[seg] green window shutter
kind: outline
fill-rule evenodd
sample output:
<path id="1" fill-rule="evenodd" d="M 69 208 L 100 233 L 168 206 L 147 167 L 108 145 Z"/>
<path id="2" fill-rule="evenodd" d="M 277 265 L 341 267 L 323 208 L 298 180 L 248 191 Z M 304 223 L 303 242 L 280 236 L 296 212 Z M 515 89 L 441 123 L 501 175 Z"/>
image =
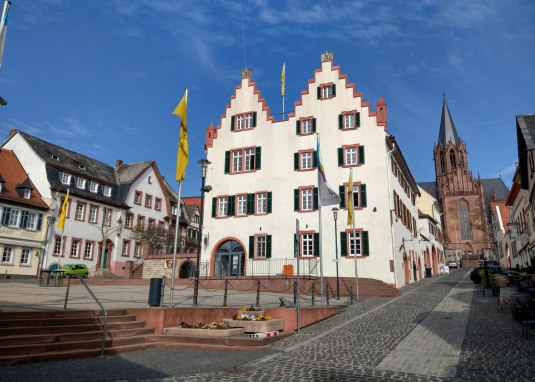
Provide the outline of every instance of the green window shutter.
<path id="1" fill-rule="evenodd" d="M 338 127 L 339 129 L 343 129 L 343 114 L 339 114 L 338 117 Z"/>
<path id="2" fill-rule="evenodd" d="M 299 153 L 295 152 L 297 153 L 294 153 L 294 170 L 299 170 Z"/>
<path id="3" fill-rule="evenodd" d="M 228 216 L 234 216 L 235 214 L 235 196 L 233 195 L 228 197 Z"/>
<path id="4" fill-rule="evenodd" d="M 336 85 L 334 84 L 332 84 L 332 97 L 336 97 Z"/>
<path id="5" fill-rule="evenodd" d="M 369 242 L 368 231 L 362 231 L 362 239 L 363 255 L 365 256 L 369 256 Z"/>
<path id="6" fill-rule="evenodd" d="M 267 195 L 267 211 L 268 213 L 272 213 L 272 192 L 268 192 Z"/>
<path id="7" fill-rule="evenodd" d="M 315 257 L 319 257 L 320 255 L 319 236 L 319 233 L 314 233 L 314 255 Z"/>
<path id="8" fill-rule="evenodd" d="M 345 232 L 340 232 L 340 240 L 341 252 L 341 256 L 343 257 L 347 256 L 347 233 Z"/>
<path id="9" fill-rule="evenodd" d="M 360 164 L 364 164 L 365 162 L 365 155 L 364 146 L 360 145 L 358 148 L 358 163 Z"/>
<path id="10" fill-rule="evenodd" d="M 340 208 L 346 208 L 346 204 L 345 189 L 345 185 L 340 185 L 339 188 L 340 204 Z"/>
<path id="11" fill-rule="evenodd" d="M 261 147 L 256 147 L 255 164 L 255 168 L 256 170 L 260 170 L 261 168 Z"/>
<path id="12" fill-rule="evenodd" d="M 312 132 L 315 133 L 316 133 L 316 118 L 313 118 L 312 121 Z"/>
<path id="13" fill-rule="evenodd" d="M 296 120 L 296 135 L 300 135 L 300 120 Z"/>
<path id="14" fill-rule="evenodd" d="M 232 116 L 231 119 L 231 131 L 234 131 L 235 129 L 235 116 Z"/>
<path id="15" fill-rule="evenodd" d="M 360 198 L 361 206 L 362 207 L 367 207 L 367 201 L 366 188 L 366 184 L 361 184 L 360 187 L 360 194 L 361 200 Z"/>
<path id="16" fill-rule="evenodd" d="M 356 126 L 359 127 L 360 127 L 360 112 L 357 112 L 356 115 Z"/>
<path id="17" fill-rule="evenodd" d="M 343 166 L 344 162 L 343 154 L 343 148 L 338 148 L 338 165 L 339 167 Z"/>
<path id="18" fill-rule="evenodd" d="M 318 86 L 317 89 L 317 98 L 318 100 L 321 99 L 321 86 Z"/>
<path id="19" fill-rule="evenodd" d="M 230 151 L 225 151 L 225 161 L 224 172 L 225 174 L 229 174 L 230 172 Z"/>
<path id="20" fill-rule="evenodd" d="M 297 246 L 299 245 L 297 237 L 297 234 L 295 234 L 293 235 L 294 239 L 294 259 L 295 257 L 296 249 L 297 249 L 298 257 L 300 256 L 300 249 L 297 248 Z"/>
<path id="21" fill-rule="evenodd" d="M 253 127 L 256 127 L 257 125 L 257 112 L 253 112 Z"/>
<path id="22" fill-rule="evenodd" d="M 247 214 L 252 215 L 254 215 L 255 211 L 255 194 L 251 193 L 252 194 L 247 194 Z"/>
<path id="23" fill-rule="evenodd" d="M 318 210 L 319 208 L 319 200 L 318 189 L 316 186 L 313 191 L 313 208 L 314 210 Z"/>
<path id="24" fill-rule="evenodd" d="M 213 197 L 212 200 L 212 217 L 216 217 L 217 198 Z"/>
<path id="25" fill-rule="evenodd" d="M 299 189 L 294 189 L 294 211 L 298 211 L 300 210 L 299 205 Z"/>
<path id="26" fill-rule="evenodd" d="M 266 248 L 266 256 L 267 258 L 271 258 L 272 250 L 272 235 L 267 235 L 266 239 L 267 243 Z"/>
<path id="27" fill-rule="evenodd" d="M 313 168 L 317 168 L 318 166 L 318 155 L 317 151 L 314 151 L 313 154 L 313 162 L 312 164 Z"/>
<path id="28" fill-rule="evenodd" d="M 248 257 L 251 259 L 255 258 L 254 257 L 254 253 L 255 237 L 253 236 L 249 236 L 249 253 Z"/>

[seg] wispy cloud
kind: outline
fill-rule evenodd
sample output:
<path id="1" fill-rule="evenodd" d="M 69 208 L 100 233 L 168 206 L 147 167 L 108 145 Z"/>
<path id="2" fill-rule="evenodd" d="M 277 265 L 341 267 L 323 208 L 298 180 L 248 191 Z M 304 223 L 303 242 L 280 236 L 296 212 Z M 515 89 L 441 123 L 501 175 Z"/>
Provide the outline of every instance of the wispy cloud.
<path id="1" fill-rule="evenodd" d="M 512 176 L 516 170 L 517 162 L 514 162 L 514 163 L 500 170 L 499 171 L 498 173 L 494 174 L 495 177 L 499 177 L 506 178 L 507 180 L 512 177 Z"/>

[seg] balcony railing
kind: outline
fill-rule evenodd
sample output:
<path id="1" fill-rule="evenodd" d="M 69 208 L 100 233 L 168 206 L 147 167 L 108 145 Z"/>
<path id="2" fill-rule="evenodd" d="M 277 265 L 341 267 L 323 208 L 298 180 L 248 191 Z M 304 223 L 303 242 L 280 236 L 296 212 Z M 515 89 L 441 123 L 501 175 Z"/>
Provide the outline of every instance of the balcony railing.
<path id="1" fill-rule="evenodd" d="M 287 259 L 248 259 L 245 268 L 245 274 L 239 275 L 234 273 L 233 276 L 247 276 L 251 277 L 258 276 L 269 276 L 292 275 L 297 275 L 297 263 L 299 260 L 300 275 L 307 276 L 319 276 L 319 260 L 315 258 L 305 259 L 285 258 Z M 202 261 L 200 264 L 200 269 L 199 273 L 200 277 L 214 276 L 210 274 L 210 261 Z"/>

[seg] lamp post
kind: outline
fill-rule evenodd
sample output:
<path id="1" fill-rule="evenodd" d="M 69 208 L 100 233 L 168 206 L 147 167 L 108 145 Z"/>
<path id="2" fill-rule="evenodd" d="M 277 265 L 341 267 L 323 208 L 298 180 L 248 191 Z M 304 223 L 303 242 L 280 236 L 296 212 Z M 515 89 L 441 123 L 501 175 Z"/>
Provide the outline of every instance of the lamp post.
<path id="1" fill-rule="evenodd" d="M 200 262 L 202 241 L 203 219 L 204 200 L 204 196 L 205 192 L 209 192 L 212 188 L 209 186 L 205 186 L 206 174 L 208 165 L 212 163 L 206 159 L 202 159 L 197 162 L 201 165 L 201 177 L 202 181 L 201 186 L 200 218 L 199 225 L 199 231 L 197 253 L 197 258 L 195 271 L 194 282 L 194 288 L 193 305 L 196 306 L 198 305 L 198 290 L 199 284 Z"/>
<path id="2" fill-rule="evenodd" d="M 340 298 L 339 289 L 339 263 L 338 255 L 337 234 L 337 215 L 339 210 L 340 209 L 336 207 L 332 208 L 332 209 L 334 221 L 335 233 L 334 231 L 335 243 L 335 251 L 336 273 L 336 292 L 337 300 L 341 299 Z"/>

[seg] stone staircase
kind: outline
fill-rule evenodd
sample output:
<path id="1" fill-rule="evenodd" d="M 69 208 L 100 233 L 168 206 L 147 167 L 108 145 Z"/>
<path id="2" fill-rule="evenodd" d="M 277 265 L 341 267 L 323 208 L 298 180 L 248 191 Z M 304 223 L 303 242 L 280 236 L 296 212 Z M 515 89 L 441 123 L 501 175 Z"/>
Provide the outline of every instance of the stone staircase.
<path id="1" fill-rule="evenodd" d="M 100 311 L 61 311 L 59 312 L 18 312 L 0 313 L 0 365 L 9 365 L 13 364 L 99 356 L 101 352 L 102 333 L 104 318 Z M 108 328 L 105 341 L 105 349 L 104 354 L 108 355 L 162 346 L 156 339 L 148 340 L 154 332 L 153 328 L 145 327 L 144 321 L 137 321 L 135 316 L 127 314 L 126 310 L 122 309 L 108 311 Z"/>

